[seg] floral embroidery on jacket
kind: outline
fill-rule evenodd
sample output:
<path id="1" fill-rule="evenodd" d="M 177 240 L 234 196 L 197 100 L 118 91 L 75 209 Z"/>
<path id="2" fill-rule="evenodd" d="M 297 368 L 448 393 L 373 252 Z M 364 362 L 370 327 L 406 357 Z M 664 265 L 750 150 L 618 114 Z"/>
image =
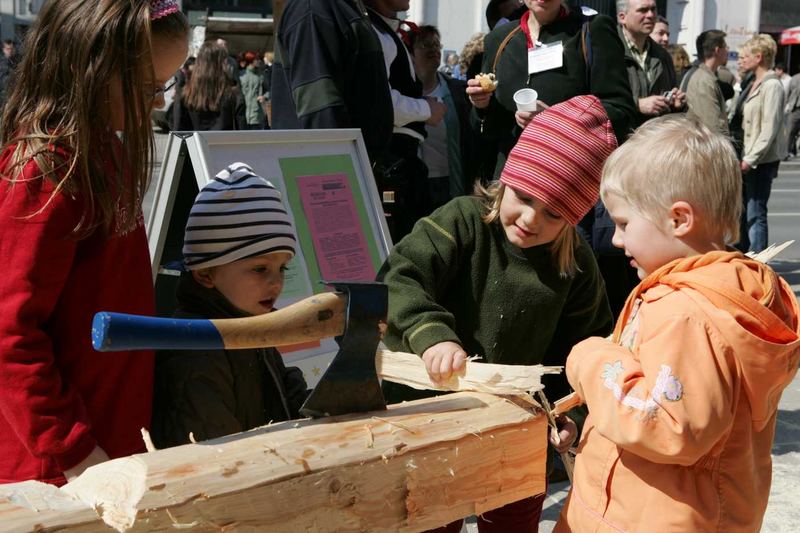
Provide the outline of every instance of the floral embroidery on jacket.
<path id="1" fill-rule="evenodd" d="M 676 376 L 671 373 L 671 368 L 666 365 L 662 365 L 657 379 L 656 386 L 653 393 L 655 399 L 656 391 L 663 392 L 665 398 L 670 401 L 679 401 L 682 397 L 682 392 L 683 388 L 681 383 Z"/>
<path id="2" fill-rule="evenodd" d="M 608 382 L 615 382 L 619 376 L 625 371 L 620 360 L 618 360 L 613 363 L 605 363 L 603 372 L 601 376 L 608 387 Z"/>
<path id="3" fill-rule="evenodd" d="M 613 363 L 606 363 L 602 375 L 605 387 L 611 390 L 617 400 L 622 404 L 642 412 L 645 418 L 652 418 L 660 407 L 659 402 L 662 396 L 669 401 L 678 401 L 682 398 L 683 386 L 677 377 L 673 375 L 671 367 L 667 365 L 662 365 L 649 398 L 644 399 L 633 396 L 633 390 L 626 395 L 616 380 L 622 373 L 624 369 L 620 360 Z"/>

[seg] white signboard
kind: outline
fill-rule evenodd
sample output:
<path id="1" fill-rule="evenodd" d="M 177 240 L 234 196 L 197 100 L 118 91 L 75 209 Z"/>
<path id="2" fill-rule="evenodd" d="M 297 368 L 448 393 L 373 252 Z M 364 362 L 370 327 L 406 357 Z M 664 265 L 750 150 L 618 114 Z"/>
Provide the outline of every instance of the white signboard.
<path id="1" fill-rule="evenodd" d="M 172 133 L 168 142 L 161 173 L 155 186 L 154 203 L 146 224 L 154 274 L 159 314 L 169 315 L 180 266 L 183 232 L 189 211 L 197 192 L 221 170 L 235 162 L 243 162 L 282 191 L 284 204 L 293 220 L 298 244 L 298 253 L 289 265 L 283 293 L 276 306 L 280 308 L 317 293 L 330 290 L 319 281 L 372 281 L 389 252 L 391 242 L 360 130 L 293 130 L 289 131 L 249 131 Z M 287 363 L 302 368 L 309 385 L 314 385 L 338 347 L 332 338 L 279 349 Z"/>

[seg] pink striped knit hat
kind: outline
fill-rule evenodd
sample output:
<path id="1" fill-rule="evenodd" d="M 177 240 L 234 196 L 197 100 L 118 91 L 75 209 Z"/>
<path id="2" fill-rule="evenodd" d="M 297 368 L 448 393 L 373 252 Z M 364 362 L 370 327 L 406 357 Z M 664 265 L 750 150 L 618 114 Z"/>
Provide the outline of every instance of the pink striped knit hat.
<path id="1" fill-rule="evenodd" d="M 599 187 L 602 168 L 606 159 L 618 145 L 609 119 L 598 98 L 592 95 L 581 95 L 553 106 L 536 115 L 526 127 L 509 155 L 501 175 L 501 182 L 514 189 L 539 199 L 561 215 L 572 225 L 577 224 L 596 202 L 599 196 Z"/>

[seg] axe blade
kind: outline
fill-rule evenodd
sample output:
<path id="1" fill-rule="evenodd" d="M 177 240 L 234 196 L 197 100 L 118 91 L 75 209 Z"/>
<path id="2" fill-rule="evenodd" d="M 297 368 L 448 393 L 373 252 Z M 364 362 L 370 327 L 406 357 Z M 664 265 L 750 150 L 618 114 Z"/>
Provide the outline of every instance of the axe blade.
<path id="1" fill-rule="evenodd" d="M 337 353 L 320 380 L 300 410 L 301 415 L 314 418 L 380 410 L 385 410 L 386 406 L 375 366 L 375 355 L 381 336 L 379 324 L 386 321 L 388 309 L 388 289 L 385 284 L 372 282 L 324 282 L 339 291 L 347 294 L 346 324 L 343 334 L 335 338 L 339 346 Z"/>

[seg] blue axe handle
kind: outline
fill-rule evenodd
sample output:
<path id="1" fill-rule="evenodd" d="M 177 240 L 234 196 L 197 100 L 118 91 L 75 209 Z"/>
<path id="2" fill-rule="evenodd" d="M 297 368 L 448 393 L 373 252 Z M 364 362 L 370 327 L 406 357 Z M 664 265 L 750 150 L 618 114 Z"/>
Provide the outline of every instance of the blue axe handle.
<path id="1" fill-rule="evenodd" d="M 198 350 L 207 349 L 223 349 L 225 345 L 218 329 L 211 320 L 197 319 L 175 319 L 109 312 L 98 312 L 94 317 L 92 327 L 92 341 L 94 349 L 98 351 L 149 350 L 174 349 Z"/>
<path id="2" fill-rule="evenodd" d="M 185 350 L 212 349 L 241 349 L 285 346 L 340 335 L 344 333 L 347 296 L 337 292 L 327 292 L 312 296 L 272 313 L 251 317 L 231 319 L 174 319 L 106 312 L 100 312 L 95 315 L 92 327 L 92 339 L 95 350 L 106 351 L 168 349 Z"/>

